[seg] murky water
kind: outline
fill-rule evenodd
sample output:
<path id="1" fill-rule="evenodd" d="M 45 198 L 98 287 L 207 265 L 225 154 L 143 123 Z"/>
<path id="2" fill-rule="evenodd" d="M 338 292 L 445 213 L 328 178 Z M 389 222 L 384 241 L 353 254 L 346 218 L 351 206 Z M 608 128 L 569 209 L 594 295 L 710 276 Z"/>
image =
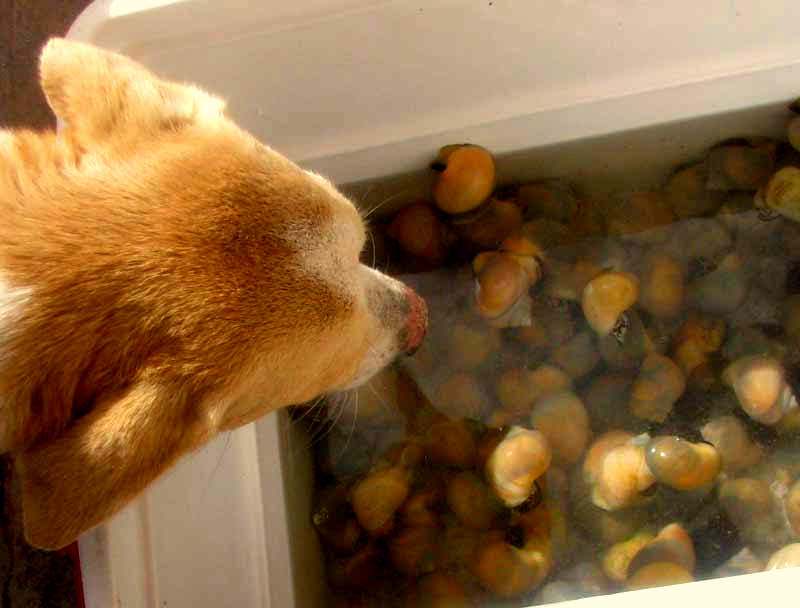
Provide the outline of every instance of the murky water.
<path id="1" fill-rule="evenodd" d="M 760 108 L 741 113 L 498 157 L 495 194 L 480 210 L 455 219 L 434 209 L 432 190 L 443 174 L 430 170 L 345 188 L 358 201 L 378 210 L 372 221 L 375 246 L 366 259 L 409 282 L 429 302 L 431 330 L 421 350 L 353 393 L 331 401 L 323 437 L 315 443 L 317 482 L 314 522 L 326 551 L 333 606 L 526 606 L 614 592 L 763 570 L 771 560 L 800 563 L 800 544 L 773 558 L 776 552 L 800 540 L 800 412 L 796 399 L 800 358 L 800 224 L 792 220 L 792 201 L 755 205 L 781 168 L 800 167 L 800 154 L 785 141 L 786 108 Z M 415 204 L 422 208 L 401 231 L 397 214 Z"/>

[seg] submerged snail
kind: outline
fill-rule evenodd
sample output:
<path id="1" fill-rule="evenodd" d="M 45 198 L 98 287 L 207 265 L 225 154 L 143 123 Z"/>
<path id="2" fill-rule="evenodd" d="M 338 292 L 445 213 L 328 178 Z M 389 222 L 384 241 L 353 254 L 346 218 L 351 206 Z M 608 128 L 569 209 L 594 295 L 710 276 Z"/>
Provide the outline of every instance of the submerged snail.
<path id="1" fill-rule="evenodd" d="M 723 344 L 726 333 L 726 326 L 723 320 L 707 317 L 703 317 L 691 312 L 678 331 L 675 339 L 672 354 L 672 358 L 682 369 L 687 376 L 691 374 L 698 368 L 706 364 L 709 360 L 711 355 L 719 350 Z"/>
<path id="2" fill-rule="evenodd" d="M 475 323 L 457 322 L 450 331 L 448 338 L 449 348 L 447 353 L 450 362 L 456 369 L 472 370 L 478 367 L 486 361 L 495 350 L 499 349 L 500 341 L 497 331 L 483 323 Z"/>
<path id="3" fill-rule="evenodd" d="M 599 462 L 595 469 L 595 476 L 592 493 L 592 502 L 597 506 L 605 510 L 612 511 L 637 504 L 644 499 L 643 493 L 651 487 L 656 481 L 646 462 L 645 446 L 639 441 L 633 439 L 608 450 L 602 458 L 598 458 Z"/>
<path id="4" fill-rule="evenodd" d="M 454 222 L 453 227 L 455 234 L 467 243 L 476 248 L 484 250 L 495 249 L 513 232 L 519 229 L 523 222 L 522 214 L 519 208 L 514 202 L 492 198 L 481 212 L 469 221 L 461 222 Z"/>
<path id="5" fill-rule="evenodd" d="M 733 473 L 753 466 L 759 462 L 763 455 L 763 449 L 751 439 L 744 425 L 740 419 L 732 415 L 721 415 L 710 420 L 700 429 L 703 439 L 715 446 L 720 455 L 723 469 L 727 473 Z"/>
<path id="6" fill-rule="evenodd" d="M 452 418 L 461 418 L 482 419 L 486 412 L 489 402 L 482 387 L 472 374 L 465 373 L 455 373 L 435 390 L 433 400 L 437 409 Z"/>
<path id="7" fill-rule="evenodd" d="M 757 529 L 754 533 L 751 529 L 754 523 L 765 522 L 770 519 L 772 506 L 769 484 L 764 480 L 746 477 L 724 480 L 719 486 L 717 492 L 720 504 L 729 518 L 747 541 L 760 540 Z"/>
<path id="8" fill-rule="evenodd" d="M 707 189 L 716 191 L 745 190 L 755 191 L 768 180 L 774 169 L 776 157 L 776 146 L 774 142 L 767 140 L 762 141 L 736 142 L 714 147 L 709 153 L 706 160 L 708 170 Z"/>
<path id="9" fill-rule="evenodd" d="M 532 492 L 535 481 L 545 473 L 550 465 L 551 455 L 550 448 L 544 435 L 539 431 L 513 426 L 494 449 L 486 464 L 486 476 L 492 488 L 500 499 L 509 507 L 515 507 L 525 502 Z"/>
<path id="10" fill-rule="evenodd" d="M 573 336 L 566 342 L 555 349 L 552 354 L 552 362 L 565 371 L 573 380 L 577 380 L 587 375 L 593 370 L 600 360 L 600 355 L 597 349 L 596 339 L 590 331 L 581 331 Z"/>
<path id="11" fill-rule="evenodd" d="M 577 196 L 573 186 L 569 182 L 559 179 L 545 179 L 520 185 L 517 191 L 516 197 L 525 210 L 526 218 L 545 218 L 564 223 L 569 222 L 576 213 L 578 204 Z"/>
<path id="12" fill-rule="evenodd" d="M 433 462 L 438 464 L 460 468 L 468 468 L 473 465 L 476 457 L 476 443 L 473 435 L 463 419 L 453 419 L 445 418 L 430 425 L 427 430 L 424 443 L 426 452 Z"/>
<path id="13" fill-rule="evenodd" d="M 485 252 L 477 256 L 473 262 L 473 269 L 476 275 L 476 289 L 475 298 L 479 314 L 487 319 L 499 321 L 500 326 L 526 325 L 530 323 L 530 297 L 527 290 L 540 278 L 539 262 L 536 258 L 519 256 L 504 252 Z"/>
<path id="14" fill-rule="evenodd" d="M 440 151 L 435 166 L 443 169 L 433 188 L 434 202 L 443 211 L 450 214 L 459 214 L 471 211 L 488 199 L 495 185 L 495 164 L 491 153 L 480 146 L 469 144 L 444 146 Z"/>
<path id="15" fill-rule="evenodd" d="M 660 436 L 652 439 L 646 446 L 646 462 L 656 481 L 679 490 L 691 490 L 711 483 L 719 475 L 721 468 L 721 460 L 718 452 L 712 445 L 704 443 L 692 443 L 676 436 Z"/>
<path id="16" fill-rule="evenodd" d="M 665 187 L 665 195 L 668 203 L 677 217 L 686 218 L 703 215 L 715 211 L 721 203 L 721 198 L 718 193 L 705 189 L 708 178 L 708 170 L 705 164 L 701 162 L 686 166 L 676 171 L 670 178 Z"/>
<path id="17" fill-rule="evenodd" d="M 528 416 L 536 397 L 534 383 L 530 371 L 524 368 L 514 367 L 504 371 L 497 380 L 495 392 L 502 408 L 511 415 L 523 417 Z"/>
<path id="18" fill-rule="evenodd" d="M 691 573 L 695 568 L 696 557 L 692 539 L 685 527 L 678 523 L 671 523 L 662 528 L 655 537 L 634 560 L 630 567 L 634 570 L 648 562 L 656 561 L 656 559 L 668 561 L 682 565 Z"/>
<path id="19" fill-rule="evenodd" d="M 588 412 L 593 430 L 602 431 L 627 427 L 631 417 L 627 409 L 627 398 L 633 379 L 628 373 L 609 373 L 595 377 L 580 394 Z"/>
<path id="20" fill-rule="evenodd" d="M 405 501 L 408 495 L 410 486 L 410 473 L 406 466 L 396 465 L 391 467 L 372 472 L 355 485 L 352 491 L 351 501 L 354 512 L 360 524 L 370 535 L 377 536 L 385 534 L 391 529 L 395 513 Z"/>
<path id="21" fill-rule="evenodd" d="M 641 287 L 641 307 L 655 317 L 661 319 L 670 319 L 680 314 L 686 295 L 684 271 L 680 264 L 670 256 L 662 254 L 653 254 L 646 258 Z"/>
<path id="22" fill-rule="evenodd" d="M 602 273 L 604 269 L 591 260 L 579 259 L 573 262 L 557 262 L 553 260 L 549 261 L 549 274 L 543 286 L 544 293 L 553 298 L 572 301 L 580 301 L 583 291 L 588 283 Z"/>
<path id="23" fill-rule="evenodd" d="M 795 150 L 800 151 L 800 116 L 795 116 L 789 123 L 787 130 L 787 137 L 790 143 Z"/>
<path id="24" fill-rule="evenodd" d="M 521 537 L 521 546 L 507 542 L 505 538 L 489 538 L 487 542 L 478 548 L 473 559 L 473 571 L 480 585 L 499 598 L 509 598 L 521 595 L 535 589 L 545 580 L 553 565 L 550 532 L 551 523 L 548 511 L 544 505 L 539 506 L 516 517 L 512 523 L 513 528 L 519 529 Z"/>
<path id="25" fill-rule="evenodd" d="M 530 389 L 535 399 L 538 399 L 550 394 L 564 390 L 570 390 L 571 386 L 571 379 L 569 375 L 560 368 L 554 365 L 545 363 L 530 371 L 529 378 L 531 385 Z"/>
<path id="26" fill-rule="evenodd" d="M 434 262 L 441 262 L 446 255 L 449 244 L 449 239 L 445 225 L 441 222 L 431 205 L 423 202 L 419 202 L 401 209 L 394 217 L 387 230 L 387 234 L 398 242 L 404 250 L 412 255 L 422 257 Z"/>
<path id="27" fill-rule="evenodd" d="M 612 581 L 625 584 L 629 588 L 639 588 L 692 580 L 692 573 L 695 567 L 696 558 L 693 543 L 688 533 L 681 524 L 671 523 L 663 528 L 655 535 L 645 529 L 629 539 L 616 544 L 609 549 L 603 560 L 603 570 Z"/>
<path id="28" fill-rule="evenodd" d="M 784 506 L 787 521 L 792 531 L 795 536 L 800 536 L 800 480 L 796 480 L 789 489 L 784 500 Z"/>
<path id="29" fill-rule="evenodd" d="M 628 576 L 628 568 L 631 562 L 638 552 L 654 539 L 655 535 L 651 532 L 645 530 L 639 532 L 632 537 L 623 541 L 616 543 L 608 549 L 603 557 L 602 563 L 603 571 L 610 580 L 616 583 L 624 583 Z"/>
<path id="30" fill-rule="evenodd" d="M 553 463 L 560 466 L 574 464 L 580 459 L 585 449 L 591 434 L 589 419 L 582 401 L 576 394 L 569 391 L 561 391 L 545 396 L 535 402 L 530 418 L 530 423 L 532 427 L 539 430 L 547 438 L 547 443 L 552 450 Z"/>
<path id="31" fill-rule="evenodd" d="M 609 234 L 625 237 L 636 236 L 648 241 L 661 242 L 669 236 L 669 226 L 675 218 L 672 210 L 660 192 L 642 191 L 625 195 L 607 210 L 608 214 L 606 225 Z M 658 230 L 659 227 L 666 227 L 666 230 Z"/>
<path id="32" fill-rule="evenodd" d="M 612 430 L 597 436 L 592 443 L 586 453 L 582 467 L 582 474 L 585 481 L 591 484 L 595 483 L 600 477 L 604 459 L 611 450 L 630 442 L 634 438 L 633 434 L 626 431 L 618 430 Z"/>
<path id="33" fill-rule="evenodd" d="M 697 310 L 710 314 L 722 315 L 731 313 L 737 309 L 745 299 L 748 293 L 748 280 L 742 258 L 738 253 L 733 252 L 724 257 L 716 269 L 692 282 L 689 287 L 689 301 Z"/>
<path id="34" fill-rule="evenodd" d="M 671 411 L 674 404 L 682 395 L 686 386 L 685 376 L 679 366 L 672 361 L 669 357 L 653 352 L 646 357 L 631 390 L 629 409 L 636 417 L 655 422 L 663 422 Z"/>
<path id="35" fill-rule="evenodd" d="M 637 368 L 648 353 L 656 349 L 651 334 L 652 330 L 645 326 L 641 316 L 635 310 L 629 310 L 623 315 L 613 331 L 604 337 L 598 339 L 598 349 L 603 360 L 607 366 L 616 370 L 624 370 Z"/>
<path id="36" fill-rule="evenodd" d="M 787 413 L 797 408 L 797 401 L 793 392 L 787 381 L 785 372 L 781 364 L 775 358 L 764 356 L 751 356 L 734 361 L 723 373 L 723 379 L 734 391 L 743 410 L 753 419 L 764 424 L 775 424 Z"/>
<path id="37" fill-rule="evenodd" d="M 545 473 L 550 465 L 551 457 L 551 450 L 545 435 L 540 431 L 513 426 L 493 450 L 486 464 L 486 476 L 491 486 L 497 495 L 507 506 L 514 507 L 523 503 L 530 495 L 534 487 L 534 482 Z"/>
<path id="38" fill-rule="evenodd" d="M 621 315 L 635 304 L 639 296 L 639 280 L 634 274 L 623 272 L 607 272 L 591 280 L 583 290 L 581 302 L 585 318 L 594 331 L 601 336 L 606 336 L 612 331 Z"/>
<path id="39" fill-rule="evenodd" d="M 756 207 L 777 212 L 785 217 L 794 221 L 800 221 L 800 168 L 791 166 L 782 168 L 773 175 L 765 186 L 757 192 L 755 199 Z"/>
<path id="40" fill-rule="evenodd" d="M 485 530 L 490 528 L 496 517 L 500 514 L 502 505 L 491 490 L 480 478 L 470 471 L 464 471 L 453 476 L 447 487 L 446 494 L 447 503 L 450 509 L 463 524 L 473 528 Z"/>

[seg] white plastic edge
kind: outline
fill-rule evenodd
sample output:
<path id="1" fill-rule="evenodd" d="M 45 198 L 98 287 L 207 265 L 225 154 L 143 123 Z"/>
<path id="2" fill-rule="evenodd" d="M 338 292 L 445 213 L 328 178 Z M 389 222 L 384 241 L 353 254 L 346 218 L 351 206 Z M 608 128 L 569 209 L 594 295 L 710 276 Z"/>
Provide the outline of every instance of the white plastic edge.
<path id="1" fill-rule="evenodd" d="M 244 566 L 252 572 L 246 587 L 230 588 L 228 599 L 239 605 L 267 608 L 295 606 L 295 571 L 290 548 L 293 542 L 287 522 L 286 486 L 283 452 L 287 442 L 280 429 L 288 427 L 287 416 L 281 412 L 235 431 L 228 437 L 215 440 L 205 454 L 197 454 L 180 462 L 174 470 L 111 520 L 85 534 L 78 540 L 86 608 L 163 608 L 169 598 L 174 603 L 176 594 L 171 588 L 176 578 L 191 579 L 193 562 L 200 568 L 210 566 L 222 569 L 235 566 L 230 562 L 221 562 L 207 551 L 199 553 L 193 538 L 212 528 L 215 536 L 238 535 L 242 545 L 228 548 L 239 552 L 248 559 Z M 218 475 L 226 475 L 228 484 L 236 485 L 241 494 L 234 508 L 217 514 L 212 507 L 197 517 L 206 527 L 193 528 L 191 524 L 170 530 L 168 541 L 177 545 L 179 554 L 176 559 L 155 546 L 166 513 L 172 503 L 163 491 L 172 487 L 195 490 Z M 243 539 L 240 530 L 243 524 L 250 531 Z"/>

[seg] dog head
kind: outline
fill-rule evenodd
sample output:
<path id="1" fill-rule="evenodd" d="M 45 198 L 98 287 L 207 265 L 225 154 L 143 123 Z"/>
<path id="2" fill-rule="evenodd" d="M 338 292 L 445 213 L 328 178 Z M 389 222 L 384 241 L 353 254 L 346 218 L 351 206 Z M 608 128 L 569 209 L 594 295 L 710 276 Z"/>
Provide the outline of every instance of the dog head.
<path id="1" fill-rule="evenodd" d="M 144 67 L 120 55 L 75 42 L 51 40 L 41 55 L 41 82 L 50 105 L 63 124 L 58 145 L 70 147 L 69 160 L 37 175 L 35 188 L 20 194 L 26 208 L 8 223 L 9 242 L 0 252 L 0 267 L 10 287 L 27 296 L 17 306 L 14 328 L 0 342 L 14 360 L 13 370 L 0 366 L 1 387 L 9 387 L 17 404 L 48 400 L 41 409 L 30 405 L 19 417 L 13 440 L 23 485 L 26 534 L 33 544 L 49 548 L 61 546 L 121 508 L 184 453 L 199 446 L 221 430 L 236 428 L 272 410 L 361 384 L 396 357 L 413 351 L 424 337 L 427 321 L 426 305 L 410 288 L 360 262 L 367 232 L 358 210 L 327 179 L 304 170 L 248 134 L 227 118 L 222 101 L 194 87 L 162 81 Z"/>

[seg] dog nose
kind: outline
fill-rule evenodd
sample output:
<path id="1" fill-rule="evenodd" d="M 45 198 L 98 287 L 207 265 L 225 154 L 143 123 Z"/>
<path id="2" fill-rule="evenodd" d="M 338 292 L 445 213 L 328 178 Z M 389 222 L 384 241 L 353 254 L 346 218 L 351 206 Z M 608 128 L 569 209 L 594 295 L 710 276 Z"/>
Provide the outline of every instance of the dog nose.
<path id="1" fill-rule="evenodd" d="M 405 296 L 409 311 L 404 328 L 404 334 L 405 340 L 403 346 L 404 353 L 408 356 L 413 355 L 419 348 L 427 332 L 428 318 L 427 306 L 424 300 L 411 289 L 407 287 L 405 291 Z"/>

